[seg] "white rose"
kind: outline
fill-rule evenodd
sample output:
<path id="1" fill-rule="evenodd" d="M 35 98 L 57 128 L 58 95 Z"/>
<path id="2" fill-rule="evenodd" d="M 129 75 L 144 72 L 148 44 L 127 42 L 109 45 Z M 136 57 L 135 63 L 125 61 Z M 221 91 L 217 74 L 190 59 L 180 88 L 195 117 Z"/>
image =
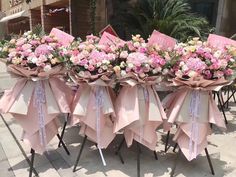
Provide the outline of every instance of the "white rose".
<path id="1" fill-rule="evenodd" d="M 158 73 L 157 69 L 156 69 L 152 70 L 153 75 L 154 74 L 157 74 Z"/>
<path id="2" fill-rule="evenodd" d="M 120 63 L 120 67 L 123 68 L 125 67 L 125 62 L 123 61 Z"/>
<path id="3" fill-rule="evenodd" d="M 122 51 L 120 54 L 120 58 L 127 58 L 128 56 L 128 52 L 126 51 Z"/>
<path id="4" fill-rule="evenodd" d="M 54 55 L 50 54 L 47 56 L 51 59 L 54 57 L 52 56 Z"/>
<path id="5" fill-rule="evenodd" d="M 121 70 L 121 75 L 122 77 L 126 75 L 127 74 L 125 70 Z"/>
<path id="6" fill-rule="evenodd" d="M 193 77 L 197 75 L 198 74 L 194 71 L 190 71 L 188 74 L 189 77 Z"/>
<path id="7" fill-rule="evenodd" d="M 140 43 L 139 42 L 136 42 L 132 45 L 135 45 L 133 46 L 137 48 L 140 47 Z"/>
<path id="8" fill-rule="evenodd" d="M 109 61 L 108 60 L 104 60 L 106 59 L 102 60 L 102 63 L 105 64 Z"/>
<path id="9" fill-rule="evenodd" d="M 177 77 L 181 78 L 183 74 L 181 74 L 183 73 L 179 70 L 175 73 Z"/>
<path id="10" fill-rule="evenodd" d="M 165 68 L 162 73 L 164 74 L 162 75 L 165 75 L 170 71 L 166 68 Z"/>
<path id="11" fill-rule="evenodd" d="M 157 72 L 161 72 L 162 68 L 160 67 L 158 67 L 156 68 Z"/>
<path id="12" fill-rule="evenodd" d="M 185 64 L 182 60 L 179 65 L 181 66 L 185 65 Z"/>
<path id="13" fill-rule="evenodd" d="M 127 67 L 129 68 L 133 68 L 134 66 L 132 63 L 128 63 Z"/>
<path id="14" fill-rule="evenodd" d="M 147 44 L 145 43 L 141 43 L 141 46 L 145 48 L 147 47 Z"/>
<path id="15" fill-rule="evenodd" d="M 220 57 L 222 52 L 219 50 L 217 50 L 214 54 L 213 56 L 217 58 L 219 58 Z"/>
<path id="16" fill-rule="evenodd" d="M 103 63 L 99 62 L 95 65 L 98 67 L 100 67 L 102 64 Z"/>
<path id="17" fill-rule="evenodd" d="M 188 69 L 187 65 L 184 64 L 182 67 L 182 71 L 187 71 L 189 68 Z"/>
<path id="18" fill-rule="evenodd" d="M 107 65 L 103 65 L 101 68 L 104 70 L 107 70 L 108 69 Z"/>
<path id="19" fill-rule="evenodd" d="M 44 69 L 45 72 L 49 72 L 52 68 L 51 69 L 51 65 L 46 65 L 44 68 Z"/>
<path id="20" fill-rule="evenodd" d="M 37 57 L 32 57 L 31 60 L 32 63 L 36 63 L 38 61 Z"/>
<path id="21" fill-rule="evenodd" d="M 88 69 L 88 65 L 86 63 L 84 66 L 85 69 Z"/>

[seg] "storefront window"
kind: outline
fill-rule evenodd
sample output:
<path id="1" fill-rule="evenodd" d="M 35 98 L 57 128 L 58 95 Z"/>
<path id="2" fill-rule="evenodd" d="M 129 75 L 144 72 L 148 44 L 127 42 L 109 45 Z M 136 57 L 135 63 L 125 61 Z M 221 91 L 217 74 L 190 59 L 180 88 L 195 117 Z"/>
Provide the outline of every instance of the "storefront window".
<path id="1" fill-rule="evenodd" d="M 218 0 L 189 0 L 190 3 L 192 7 L 192 11 L 207 18 L 210 24 L 214 26 L 215 26 L 216 22 L 217 13 L 218 5 Z"/>
<path id="2" fill-rule="evenodd" d="M 10 6 L 11 7 L 13 7 L 22 3 L 23 3 L 23 0 L 9 0 Z"/>

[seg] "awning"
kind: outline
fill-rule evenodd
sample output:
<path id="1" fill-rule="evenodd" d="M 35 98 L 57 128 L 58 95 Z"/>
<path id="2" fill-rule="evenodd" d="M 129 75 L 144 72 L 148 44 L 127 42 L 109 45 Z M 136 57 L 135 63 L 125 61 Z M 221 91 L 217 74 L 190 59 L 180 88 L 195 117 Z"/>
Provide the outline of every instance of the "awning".
<path id="1" fill-rule="evenodd" d="M 22 17 L 29 17 L 29 15 L 28 11 L 24 11 L 26 10 L 10 15 L 7 16 L 2 18 L 0 21 L 0 24 L 2 22 L 6 22 L 10 20 L 16 19 Z"/>

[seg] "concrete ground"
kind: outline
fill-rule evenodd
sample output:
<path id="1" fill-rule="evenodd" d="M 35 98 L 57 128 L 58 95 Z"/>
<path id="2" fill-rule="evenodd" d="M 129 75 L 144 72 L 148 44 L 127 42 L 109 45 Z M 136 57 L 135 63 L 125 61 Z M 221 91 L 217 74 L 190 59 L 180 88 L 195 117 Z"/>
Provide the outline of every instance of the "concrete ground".
<path id="1" fill-rule="evenodd" d="M 50 143 L 48 147 L 48 154 L 40 155 L 36 155 L 35 160 L 35 169 L 38 173 L 40 177 L 110 177 L 137 177 L 136 168 L 137 160 L 136 145 L 128 149 L 125 144 L 121 151 L 126 164 L 122 164 L 114 152 L 117 146 L 122 139 L 122 135 L 118 135 L 112 144 L 107 149 L 103 151 L 107 164 L 106 168 L 103 166 L 98 152 L 95 145 L 88 141 L 85 147 L 76 172 L 72 172 L 75 161 L 83 139 L 78 135 L 79 127 L 67 127 L 64 139 L 68 147 L 71 154 L 69 157 L 62 148 L 57 148 L 58 143 L 58 139 L 54 138 Z M 0 177 L 27 177 L 28 175 L 29 165 L 26 160 L 24 154 L 30 158 L 30 148 L 20 141 L 22 129 L 15 121 L 10 114 L 5 114 L 0 117 Z M 235 149 L 236 145 L 236 122 L 235 118 L 236 112 L 236 104 L 230 103 L 230 110 L 226 112 L 229 123 L 227 132 L 223 133 L 219 131 L 216 127 L 213 127 L 214 133 L 209 138 L 208 150 L 210 154 L 215 172 L 215 177 L 236 177 L 236 153 Z M 158 130 L 157 133 L 160 138 L 156 148 L 158 155 L 158 160 L 155 160 L 153 153 L 144 147 L 141 148 L 141 176 L 150 177 L 162 176 L 163 177 L 169 177 L 176 158 L 176 153 L 173 153 L 173 147 L 171 147 L 166 154 L 164 151 L 164 142 L 167 135 L 162 130 Z M 175 173 L 176 176 L 181 177 L 211 177 L 210 169 L 204 151 L 198 158 L 190 162 L 188 162 L 182 154 L 178 161 Z M 176 132 L 173 128 L 172 133 Z"/>

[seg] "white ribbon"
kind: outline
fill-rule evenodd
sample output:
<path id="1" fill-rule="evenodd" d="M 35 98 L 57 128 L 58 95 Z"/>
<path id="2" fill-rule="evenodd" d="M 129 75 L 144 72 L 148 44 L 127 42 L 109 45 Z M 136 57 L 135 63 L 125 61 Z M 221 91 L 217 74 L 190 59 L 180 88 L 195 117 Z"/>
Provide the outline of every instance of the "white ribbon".
<path id="1" fill-rule="evenodd" d="M 37 80 L 36 83 L 34 94 L 34 107 L 37 109 L 38 113 L 39 132 L 40 140 L 40 144 L 45 147 L 46 147 L 46 138 L 45 121 L 45 115 L 43 110 L 43 106 L 46 102 L 46 99 L 44 90 L 43 85 L 41 80 Z"/>
<path id="2" fill-rule="evenodd" d="M 146 114 L 148 110 L 147 109 L 147 105 L 149 101 L 149 94 L 147 89 L 146 86 L 143 86 L 142 89 L 143 89 L 143 93 L 145 102 L 145 109 L 146 113 L 145 111 Z M 140 142 L 141 144 L 144 134 L 144 125 L 143 121 L 146 121 L 144 120 L 143 120 L 139 123 L 141 124 L 140 127 L 140 140 L 139 138 Z"/>
<path id="3" fill-rule="evenodd" d="M 102 87 L 98 86 L 95 86 L 95 96 L 96 102 L 95 100 L 96 110 L 96 121 L 97 137 L 97 144 L 101 158 L 104 166 L 106 166 L 106 162 L 103 155 L 100 145 L 101 143 L 100 136 L 101 138 L 101 110 L 104 104 L 104 95 L 103 91 L 104 91 Z"/>
<path id="4" fill-rule="evenodd" d="M 190 153 L 190 157 L 191 159 L 194 151 L 194 154 L 197 154 L 198 138 L 199 131 L 197 123 L 197 119 L 199 118 L 200 108 L 200 91 L 198 90 L 193 90 L 191 93 L 190 107 L 189 113 L 190 111 L 191 121 L 191 133 L 189 145 Z M 193 148 L 193 144 L 194 142 L 194 146 Z M 192 157 L 195 158 L 197 157 Z"/>

